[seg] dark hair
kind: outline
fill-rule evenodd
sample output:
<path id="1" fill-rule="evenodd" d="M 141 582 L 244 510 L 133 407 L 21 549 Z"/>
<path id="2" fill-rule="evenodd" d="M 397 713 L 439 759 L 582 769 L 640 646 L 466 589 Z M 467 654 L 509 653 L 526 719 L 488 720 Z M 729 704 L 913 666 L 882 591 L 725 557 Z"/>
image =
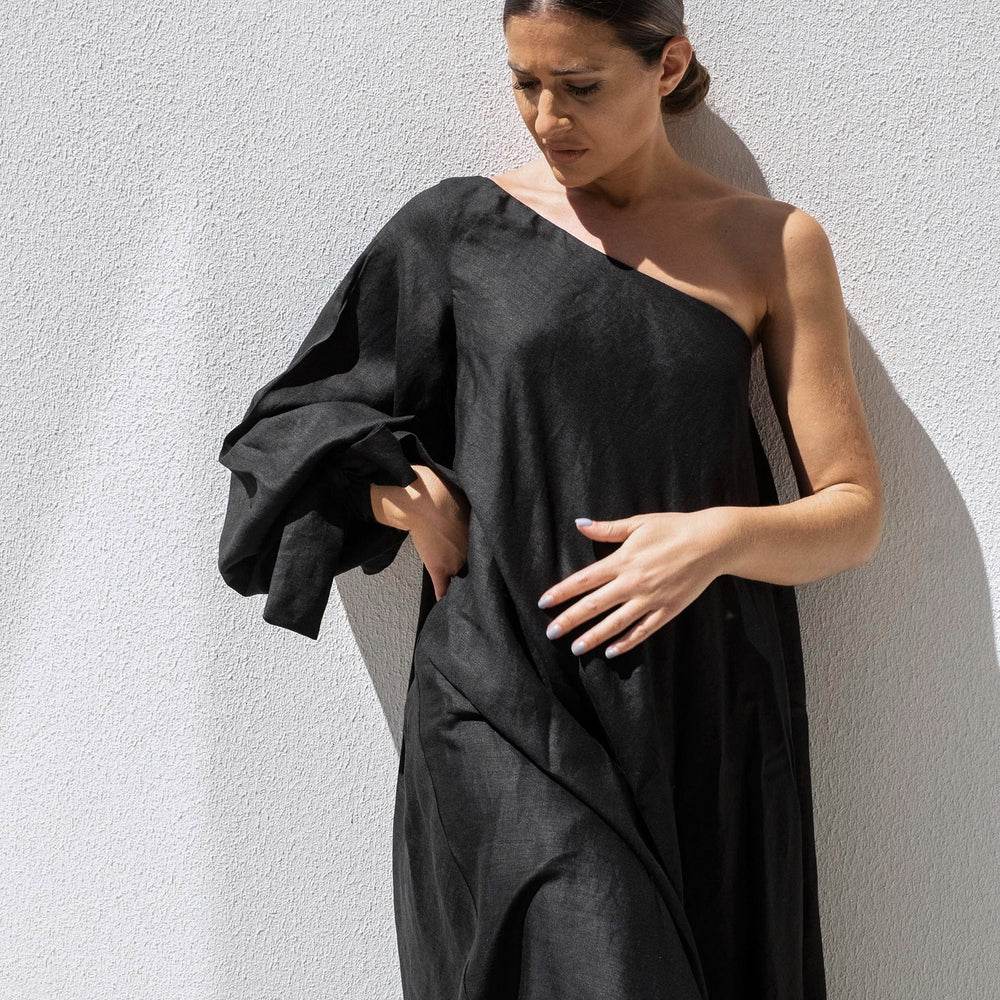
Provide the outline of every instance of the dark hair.
<path id="1" fill-rule="evenodd" d="M 504 27 L 512 16 L 529 16 L 547 13 L 574 13 L 610 25 L 622 45 L 632 50 L 650 67 L 660 60 L 664 44 L 670 37 L 688 34 L 683 20 L 684 12 L 683 0 L 505 0 L 502 19 Z M 686 71 L 675 90 L 661 98 L 662 114 L 681 115 L 693 111 L 704 99 L 710 85 L 710 75 L 693 54 Z"/>

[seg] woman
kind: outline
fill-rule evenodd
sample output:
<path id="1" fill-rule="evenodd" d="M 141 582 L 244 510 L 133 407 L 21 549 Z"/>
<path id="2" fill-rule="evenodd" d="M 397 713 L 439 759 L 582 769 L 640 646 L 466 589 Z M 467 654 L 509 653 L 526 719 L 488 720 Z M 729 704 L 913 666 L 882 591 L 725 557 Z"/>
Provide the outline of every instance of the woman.
<path id="1" fill-rule="evenodd" d="M 686 37 L 680 0 L 507 0 L 503 25 L 518 108 L 543 156 L 504 175 L 446 178 L 407 201 L 355 260 L 286 370 L 260 389 L 223 446 L 221 460 L 233 473 L 219 564 L 226 581 L 242 594 L 267 593 L 265 620 L 316 638 L 333 577 L 355 566 L 373 574 L 389 564 L 408 534 L 426 567 L 404 719 L 394 826 L 394 891 L 404 998 L 816 1000 L 826 995 L 818 911 L 803 667 L 793 587 L 864 563 L 876 549 L 881 527 L 881 484 L 849 358 L 845 311 L 830 247 L 820 224 L 800 210 L 723 183 L 679 158 L 665 135 L 662 113 L 684 113 L 701 102 L 709 82 Z M 803 497 L 781 505 L 747 402 L 751 357 L 758 346 Z"/>

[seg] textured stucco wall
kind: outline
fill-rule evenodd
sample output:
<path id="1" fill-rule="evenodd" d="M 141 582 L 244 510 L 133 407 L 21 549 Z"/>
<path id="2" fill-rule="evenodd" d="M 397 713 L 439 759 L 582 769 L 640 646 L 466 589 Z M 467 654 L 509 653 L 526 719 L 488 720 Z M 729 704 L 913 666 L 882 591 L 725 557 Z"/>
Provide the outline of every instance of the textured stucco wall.
<path id="1" fill-rule="evenodd" d="M 8 2 L 3 8 L 2 146 L 4 390 L 0 400 L 5 523 L 0 702 L 0 1000 L 398 998 L 389 849 L 398 728 L 420 571 L 410 544 L 380 577 L 342 576 L 318 644 L 262 623 L 260 599 L 242 600 L 222 585 L 214 565 L 227 481 L 215 454 L 254 389 L 285 363 L 355 253 L 406 197 L 445 175 L 494 172 L 536 155 L 508 93 L 497 5 L 316 3 Z M 714 74 L 709 106 L 673 134 L 683 153 L 725 177 L 805 208 L 824 224 L 835 248 L 852 325 L 853 355 L 887 482 L 887 527 L 881 551 L 865 568 L 799 588 L 807 653 L 824 925 L 832 1000 L 975 1000 L 995 997 L 1000 974 L 997 768 L 1000 696 L 991 583 L 998 584 L 998 250 L 998 11 L 985 5 L 790 5 L 769 0 L 751 7 L 692 2 L 687 20 L 698 54 Z M 759 357 L 755 406 L 775 455 L 777 427 L 761 393 Z"/>

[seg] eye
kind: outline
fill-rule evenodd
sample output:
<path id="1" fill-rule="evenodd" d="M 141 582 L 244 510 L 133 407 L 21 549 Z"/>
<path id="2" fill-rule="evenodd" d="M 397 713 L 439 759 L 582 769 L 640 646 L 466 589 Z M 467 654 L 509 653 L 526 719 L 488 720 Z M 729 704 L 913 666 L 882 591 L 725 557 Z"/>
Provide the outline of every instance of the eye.
<path id="1" fill-rule="evenodd" d="M 577 87 L 571 84 L 566 84 L 567 89 L 576 96 L 586 96 L 596 93 L 601 87 L 600 81 L 584 87 Z M 526 91 L 536 87 L 538 83 L 530 82 L 515 81 L 512 85 L 512 89 Z"/>

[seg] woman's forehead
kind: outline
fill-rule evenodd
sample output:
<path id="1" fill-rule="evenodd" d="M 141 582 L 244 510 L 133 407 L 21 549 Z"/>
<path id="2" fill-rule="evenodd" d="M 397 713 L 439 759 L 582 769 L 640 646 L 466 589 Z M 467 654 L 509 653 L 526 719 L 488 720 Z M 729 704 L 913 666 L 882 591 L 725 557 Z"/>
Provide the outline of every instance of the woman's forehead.
<path id="1" fill-rule="evenodd" d="M 561 72 L 585 72 L 607 68 L 629 53 L 608 25 L 578 14 L 560 13 L 512 16 L 505 26 L 504 32 L 512 69 L 541 69 L 554 74 Z M 527 65 L 540 60 L 550 64 L 541 66 Z"/>

